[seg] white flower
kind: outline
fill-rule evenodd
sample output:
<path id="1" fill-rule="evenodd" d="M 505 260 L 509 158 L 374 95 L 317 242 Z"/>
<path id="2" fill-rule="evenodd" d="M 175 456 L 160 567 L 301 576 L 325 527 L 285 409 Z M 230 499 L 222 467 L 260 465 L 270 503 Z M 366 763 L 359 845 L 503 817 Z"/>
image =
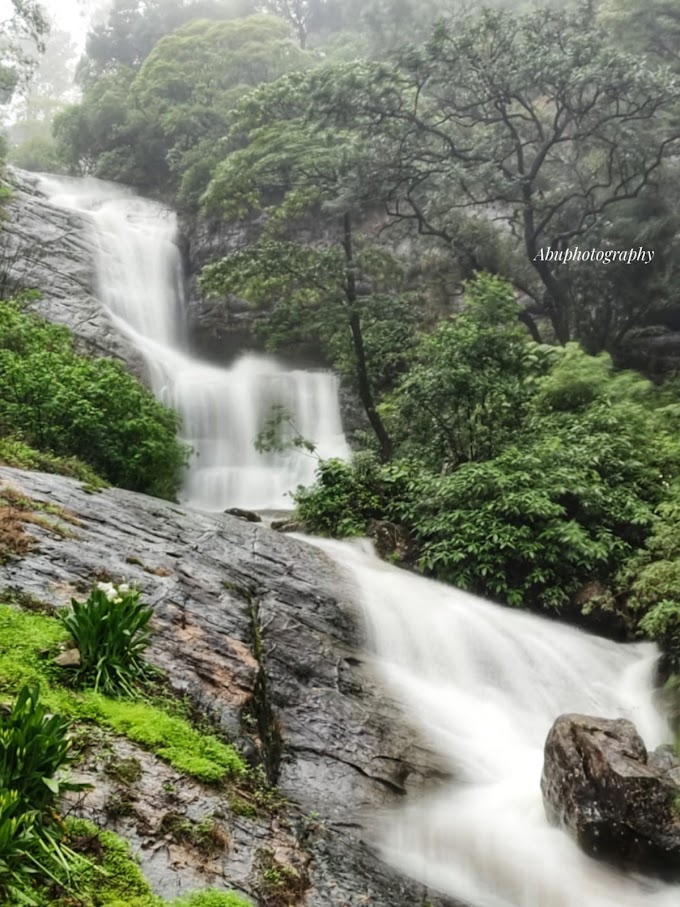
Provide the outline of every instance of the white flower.
<path id="1" fill-rule="evenodd" d="M 127 583 L 123 583 L 118 586 L 118 592 L 122 594 L 126 594 L 130 591 L 130 587 Z"/>
<path id="2" fill-rule="evenodd" d="M 118 591 L 112 583 L 98 582 L 96 588 L 105 593 L 106 596 L 109 601 L 113 601 L 118 595 Z"/>

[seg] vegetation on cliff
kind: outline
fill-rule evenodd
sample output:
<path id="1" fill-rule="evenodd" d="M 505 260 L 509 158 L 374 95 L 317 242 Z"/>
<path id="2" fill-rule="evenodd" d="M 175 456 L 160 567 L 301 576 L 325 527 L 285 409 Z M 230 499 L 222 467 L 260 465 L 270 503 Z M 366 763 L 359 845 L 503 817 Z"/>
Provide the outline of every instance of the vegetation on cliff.
<path id="1" fill-rule="evenodd" d="M 115 360 L 78 354 L 72 335 L 63 327 L 49 323 L 25 311 L 20 301 L 0 301 L 0 380 L 3 390 L 0 400 L 0 456 L 10 465 L 49 467 L 46 471 L 60 471 L 97 483 L 97 476 L 119 486 L 172 499 L 177 490 L 186 453 L 176 437 L 179 425 L 177 415 L 156 401 L 151 393 Z M 78 462 L 86 465 L 90 470 L 77 466 Z"/>
<path id="2" fill-rule="evenodd" d="M 201 280 L 206 293 L 240 295 L 258 309 L 260 330 L 273 350 L 311 342 L 338 371 L 361 401 L 367 431 L 357 433 L 355 463 L 320 463 L 317 486 L 297 492 L 297 508 L 310 529 L 328 534 L 362 534 L 373 519 L 402 523 L 414 542 L 419 569 L 499 600 L 571 614 L 579 610 L 616 613 L 616 624 L 675 645 L 675 553 L 666 540 L 673 523 L 678 466 L 676 384 L 650 366 L 658 386 L 623 368 L 675 322 L 678 109 L 677 32 L 661 3 L 652 17 L 634 0 L 569 4 L 563 9 L 458 11 L 438 4 L 314 1 L 298 3 L 159 2 L 114 4 L 107 20 L 92 30 L 78 76 L 84 95 L 55 119 L 56 147 L 65 168 L 131 183 L 215 224 L 246 217 L 257 241 L 207 266 Z M 51 456 L 80 458 L 108 481 L 171 496 L 182 454 L 166 442 L 172 418 L 155 412 L 137 423 L 120 416 L 126 435 L 120 451 L 94 418 L 70 432 L 68 416 L 45 419 L 23 396 L 7 415 L 9 434 Z M 654 254 L 634 261 L 617 256 L 632 249 Z M 602 251 L 614 256 L 606 265 L 590 258 Z M 128 457 L 145 444 L 144 458 Z"/>
<path id="3" fill-rule="evenodd" d="M 93 723 L 123 735 L 153 751 L 188 776 L 213 785 L 248 776 L 248 768 L 231 745 L 193 727 L 182 713 L 181 703 L 161 698 L 161 689 L 140 688 L 139 655 L 117 647 L 127 626 L 131 640 L 148 613 L 135 592 L 101 582 L 85 603 L 76 603 L 62 618 L 16 609 L 16 604 L 28 605 L 27 600 L 0 606 L 0 694 L 13 696 L 12 705 L 0 717 L 0 894 L 7 905 L 71 904 L 128 907 L 165 907 L 165 902 L 154 895 L 130 854 L 128 845 L 111 833 L 79 820 L 62 820 L 58 811 L 63 791 L 83 789 L 62 776 L 62 770 L 76 760 L 72 750 L 74 731 L 84 734 Z M 71 632 L 81 648 L 81 665 L 86 666 L 87 652 L 80 628 L 96 626 L 100 647 L 98 663 L 100 672 L 108 667 L 127 677 L 122 698 L 105 697 L 89 684 L 98 677 L 56 664 L 53 657 L 62 648 Z M 234 893 L 205 891 L 174 902 L 172 907 L 240 907 L 249 903 Z M 102 596 L 114 607 L 124 606 L 116 623 L 100 610 Z"/>

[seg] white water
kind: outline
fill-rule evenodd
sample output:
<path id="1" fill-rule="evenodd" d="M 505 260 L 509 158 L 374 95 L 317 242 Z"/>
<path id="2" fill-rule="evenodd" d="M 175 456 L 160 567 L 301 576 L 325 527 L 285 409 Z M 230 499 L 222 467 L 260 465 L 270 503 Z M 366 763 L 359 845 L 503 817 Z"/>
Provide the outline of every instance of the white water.
<path id="1" fill-rule="evenodd" d="M 456 785 L 383 818 L 377 833 L 385 859 L 403 872 L 477 907 L 676 907 L 680 902 L 680 888 L 623 875 L 583 855 L 565 832 L 548 826 L 539 789 L 545 737 L 556 716 L 568 711 L 607 717 L 627 717 L 636 724 L 649 749 L 668 739 L 667 726 L 651 704 L 651 680 L 657 653 L 653 644 L 621 645 L 529 614 L 498 606 L 444 585 L 413 575 L 380 561 L 366 545 L 313 540 L 351 575 L 365 614 L 370 645 L 390 688 L 437 751 L 444 755 L 456 778 Z"/>
<path id="2" fill-rule="evenodd" d="M 139 197 L 123 187 L 92 179 L 74 180 L 42 176 L 40 186 L 54 205 L 79 212 L 88 218 L 96 251 L 97 295 L 109 311 L 119 329 L 129 336 L 146 359 L 155 395 L 182 415 L 183 438 L 193 450 L 180 499 L 199 509 L 217 511 L 233 506 L 260 509 L 290 509 L 289 493 L 299 484 L 311 484 L 317 460 L 300 449 L 258 454 L 253 443 L 275 404 L 290 412 L 295 432 L 315 443 L 319 457 L 347 456 L 349 452 L 341 427 L 336 376 L 326 371 L 289 370 L 269 356 L 245 354 L 227 369 L 209 365 L 184 352 L 183 304 L 180 255 L 175 242 L 177 230 L 174 214 L 162 206 Z"/>
<path id="3" fill-rule="evenodd" d="M 337 542 L 315 542 L 351 574 L 365 613 L 370 643 L 389 686 L 456 775 L 456 784 L 385 818 L 376 832 L 384 857 L 401 871 L 477 907 L 678 907 L 680 889 L 617 873 L 583 856 L 567 835 L 546 823 L 540 793 L 543 744 L 549 727 L 559 714 L 570 711 L 633 719 L 650 749 L 666 738 L 666 726 L 651 704 L 651 678 L 656 652 L 650 644 L 621 646 L 533 616 L 495 605 L 386 565 L 363 548 Z M 186 480 L 184 498 L 198 508 L 218 510 L 226 506 L 285 507 L 285 492 L 310 479 L 316 462 L 300 453 L 258 456 L 252 442 L 273 401 L 290 409 L 301 434 L 316 441 L 322 455 L 345 455 L 334 378 L 319 372 L 287 371 L 270 358 L 246 355 L 227 370 L 204 364 L 182 352 L 182 304 L 174 219 L 167 210 L 106 183 L 47 179 L 42 182 L 53 203 L 88 215 L 98 250 L 97 267 L 101 297 L 122 330 L 131 336 L 147 360 L 157 395 L 182 413 L 185 436 L 197 451 Z"/>

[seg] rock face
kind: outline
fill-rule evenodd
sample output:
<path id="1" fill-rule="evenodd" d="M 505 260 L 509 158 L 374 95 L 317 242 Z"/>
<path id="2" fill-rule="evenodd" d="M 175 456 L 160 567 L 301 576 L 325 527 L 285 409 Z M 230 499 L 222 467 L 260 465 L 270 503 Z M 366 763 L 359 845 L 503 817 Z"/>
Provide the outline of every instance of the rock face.
<path id="1" fill-rule="evenodd" d="M 675 879 L 680 878 L 680 809 L 675 804 L 680 792 L 680 764 L 670 751 L 648 753 L 632 722 L 568 714 L 559 717 L 548 734 L 541 785 L 547 817 L 552 824 L 563 826 L 589 855 L 618 864 L 626 870 L 636 869 Z"/>
<path id="2" fill-rule="evenodd" d="M 66 211 L 50 204 L 40 191 L 36 176 L 10 168 L 12 196 L 6 206 L 7 218 L 2 225 L 2 250 L 0 254 L 0 282 L 3 295 L 10 295 L 20 289 L 38 289 L 42 297 L 31 304 L 30 308 L 49 320 L 67 326 L 73 333 L 82 347 L 89 352 L 121 359 L 129 370 L 140 376 L 145 372 L 143 360 L 132 344 L 115 327 L 108 313 L 96 296 L 96 282 L 94 270 L 94 252 L 88 236 L 84 219 L 74 212 Z"/>
<path id="3" fill-rule="evenodd" d="M 31 522 L 24 528 L 38 539 L 25 556 L 0 566 L 0 587 L 22 591 L 59 607 L 100 580 L 135 582 L 155 611 L 150 659 L 165 670 L 173 689 L 186 694 L 259 764 L 289 803 L 272 816 L 244 817 L 213 790 L 191 782 L 124 740 L 116 743 L 121 758 L 135 757 L 145 771 L 133 788 L 133 801 L 105 816 L 113 782 L 101 773 L 102 749 L 97 747 L 84 767 L 97 786 L 78 809 L 131 839 L 140 850 L 142 865 L 159 892 L 173 895 L 194 886 L 203 861 L 202 884 L 237 887 L 256 898 L 262 898 L 261 853 L 279 854 L 305 878 L 304 890 L 291 903 L 315 907 L 347 907 L 365 902 L 377 907 L 441 907 L 452 903 L 391 872 L 369 848 L 363 829 L 372 812 L 442 778 L 436 756 L 423 746 L 374 677 L 361 651 L 352 587 L 323 553 L 299 541 L 230 515 L 190 512 L 176 505 L 117 489 L 88 494 L 75 480 L 0 467 L 0 481 L 16 488 L 26 497 L 66 508 L 77 521 L 64 537 Z M 216 816 L 231 846 L 226 845 L 206 863 L 174 839 L 166 815 L 197 819 L 207 811 Z M 163 800 L 164 792 L 172 791 L 173 803 Z"/>

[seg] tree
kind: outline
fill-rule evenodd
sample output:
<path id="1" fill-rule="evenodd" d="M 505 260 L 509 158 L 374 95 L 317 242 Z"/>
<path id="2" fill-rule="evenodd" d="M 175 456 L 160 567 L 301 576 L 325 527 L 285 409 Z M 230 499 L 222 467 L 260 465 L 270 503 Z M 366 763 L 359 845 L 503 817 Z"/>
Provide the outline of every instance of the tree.
<path id="1" fill-rule="evenodd" d="M 310 20 L 324 6 L 325 0 L 264 0 L 257 6 L 261 11 L 271 13 L 281 18 L 289 24 L 295 32 L 301 49 L 307 49 L 308 28 Z"/>
<path id="2" fill-rule="evenodd" d="M 205 188 L 220 153 L 220 141 L 229 128 L 230 110 L 253 86 L 309 64 L 309 58 L 293 44 L 287 26 L 272 17 L 254 16 L 243 19 L 220 21 L 206 19 L 189 22 L 159 41 L 137 72 L 133 66 L 112 65 L 86 88 L 82 102 L 56 117 L 54 132 L 63 155 L 75 172 L 91 172 L 101 177 L 127 182 L 149 192 L 161 192 L 190 207 Z"/>
<path id="3" fill-rule="evenodd" d="M 130 100 L 130 87 L 134 78 L 134 70 L 119 66 L 103 75 L 86 89 L 82 102 L 67 108 L 55 117 L 53 129 L 59 155 L 73 174 L 89 173 L 101 178 L 124 182 L 148 191 L 166 184 L 169 178 L 164 137 L 157 124 L 150 120 Z"/>
<path id="4" fill-rule="evenodd" d="M 260 83 L 273 81 L 285 73 L 306 68 L 310 59 L 292 43 L 287 26 L 272 17 L 252 16 L 248 18 L 222 22 L 203 20 L 188 23 L 158 42 L 136 77 L 130 91 L 130 100 L 149 122 L 155 123 L 162 134 L 166 149 L 166 159 L 175 183 L 180 185 L 184 201 L 191 201 L 203 190 L 218 159 L 219 143 L 229 128 L 231 110 L 242 96 Z"/>
<path id="5" fill-rule="evenodd" d="M 49 26 L 43 10 L 37 0 L 11 0 L 12 13 L 0 23 L 0 103 L 8 103 L 17 88 L 26 84 L 36 64 L 36 56 L 43 52 Z"/>
<path id="6" fill-rule="evenodd" d="M 33 139 L 49 140 L 51 132 L 51 126 L 55 113 L 65 106 L 68 101 L 73 99 L 73 73 L 76 55 L 76 48 L 69 33 L 52 27 L 42 55 L 19 103 L 15 105 L 14 121 L 9 131 L 13 143 L 17 144 Z"/>
<path id="7" fill-rule="evenodd" d="M 613 49 L 606 34 L 581 10 L 563 12 L 544 9 L 524 15 L 490 10 L 449 23 L 440 23 L 424 47 L 405 49 L 397 66 L 371 64 L 347 66 L 343 78 L 319 73 L 311 113 L 322 122 L 358 127 L 380 152 L 371 182 L 379 187 L 392 217 L 413 221 L 420 232 L 440 238 L 457 254 L 466 254 L 474 266 L 476 250 L 465 243 L 465 225 L 478 220 L 492 220 L 517 242 L 533 271 L 532 285 L 524 287 L 549 318 L 558 341 L 566 342 L 572 334 L 579 300 L 573 296 L 568 279 L 569 265 L 544 258 L 548 248 L 557 253 L 589 247 L 590 237 L 624 201 L 637 198 L 652 183 L 664 160 L 675 151 L 680 134 L 672 115 L 680 97 L 678 82 L 664 69 L 650 70 L 641 62 Z"/>
<path id="8" fill-rule="evenodd" d="M 676 72 L 680 70 L 680 7 L 675 0 L 610 0 L 602 4 L 600 15 L 601 20 L 606 27 L 612 30 L 617 39 L 629 50 L 636 53 L 643 52 L 657 62 L 671 66 Z"/>
<path id="9" fill-rule="evenodd" d="M 79 80 L 85 85 L 109 69 L 123 66 L 138 69 L 161 38 L 189 21 L 200 18 L 215 19 L 228 19 L 250 14 L 254 6 L 247 0 L 114 0 L 106 21 L 95 26 L 87 35 L 86 54 L 79 67 Z"/>
<path id="10" fill-rule="evenodd" d="M 413 454 L 436 470 L 452 471 L 462 463 L 487 459 L 499 453 L 515 436 L 530 399 L 531 377 L 539 377 L 546 354 L 541 355 L 518 320 L 519 305 L 511 288 L 506 282 L 488 275 L 480 275 L 466 286 L 464 310 L 452 319 L 442 321 L 432 333 L 423 336 L 411 367 L 390 398 L 386 408 L 390 413 L 390 421 L 401 455 Z"/>
<path id="11" fill-rule="evenodd" d="M 412 342 L 409 333 L 417 319 L 406 304 L 401 269 L 386 249 L 368 242 L 356 229 L 364 211 L 346 191 L 347 175 L 361 167 L 363 148 L 348 131 L 318 129 L 304 119 L 311 76 L 297 73 L 248 95 L 235 113 L 230 136 L 231 150 L 217 168 L 202 201 L 209 215 L 244 216 L 257 211 L 265 213 L 268 224 L 262 241 L 206 268 L 201 282 L 207 290 L 218 293 L 237 293 L 253 303 L 274 307 L 267 320 L 267 331 L 273 343 L 290 340 L 294 332 L 314 337 L 331 357 L 351 374 L 368 420 L 376 436 L 383 460 L 391 457 L 392 443 L 377 406 L 378 371 L 367 347 L 366 329 L 374 342 L 381 335 L 382 354 L 402 356 Z M 318 234 L 326 233 L 324 242 L 313 246 L 275 238 L 305 217 L 315 219 Z M 398 319 L 399 312 L 404 313 L 405 334 L 384 327 Z M 386 350 L 387 337 L 397 344 L 397 350 Z"/>

